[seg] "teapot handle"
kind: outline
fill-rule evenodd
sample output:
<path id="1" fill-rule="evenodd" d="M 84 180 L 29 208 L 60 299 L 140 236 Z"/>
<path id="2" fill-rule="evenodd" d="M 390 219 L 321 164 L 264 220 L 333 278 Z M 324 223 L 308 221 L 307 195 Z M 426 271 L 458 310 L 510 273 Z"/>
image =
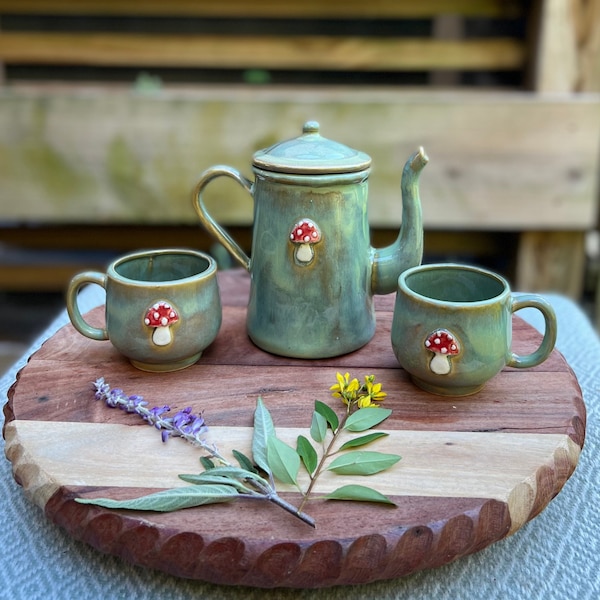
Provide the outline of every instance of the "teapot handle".
<path id="1" fill-rule="evenodd" d="M 237 182 L 253 196 L 253 183 L 245 177 L 237 170 L 231 167 L 221 165 L 217 165 L 209 168 L 203 172 L 198 183 L 195 186 L 193 194 L 193 204 L 202 224 L 248 272 L 250 268 L 250 259 L 235 240 L 213 219 L 207 211 L 202 198 L 202 194 L 206 186 L 214 179 L 221 176 L 226 176 L 231 178 Z"/>

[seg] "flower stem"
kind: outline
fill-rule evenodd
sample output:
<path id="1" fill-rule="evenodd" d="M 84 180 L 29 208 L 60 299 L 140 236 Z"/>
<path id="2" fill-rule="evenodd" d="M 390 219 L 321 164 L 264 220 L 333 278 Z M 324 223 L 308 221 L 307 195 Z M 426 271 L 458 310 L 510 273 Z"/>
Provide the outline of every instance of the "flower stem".
<path id="1" fill-rule="evenodd" d="M 310 482 L 305 493 L 303 494 L 303 498 L 297 510 L 300 513 L 310 498 L 312 491 L 317 480 L 325 465 L 325 461 L 331 456 L 333 448 L 339 434 L 342 430 L 349 415 L 349 405 L 348 410 L 339 424 L 324 452 L 320 460 L 316 469 L 310 479 Z"/>

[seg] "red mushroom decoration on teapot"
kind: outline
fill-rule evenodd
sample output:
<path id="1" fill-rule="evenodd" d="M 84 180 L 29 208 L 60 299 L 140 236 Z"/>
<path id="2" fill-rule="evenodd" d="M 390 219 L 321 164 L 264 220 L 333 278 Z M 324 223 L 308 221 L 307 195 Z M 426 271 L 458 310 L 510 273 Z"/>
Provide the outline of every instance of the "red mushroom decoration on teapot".
<path id="1" fill-rule="evenodd" d="M 145 315 L 144 322 L 146 326 L 154 328 L 152 339 L 153 343 L 158 346 L 163 346 L 167 345 L 172 341 L 173 337 L 170 326 L 179 320 L 179 316 L 177 312 L 169 302 L 165 301 L 158 301 L 148 308 Z"/>
<path id="2" fill-rule="evenodd" d="M 290 240 L 295 246 L 294 257 L 297 262 L 302 265 L 307 265 L 311 263 L 314 257 L 314 253 L 313 244 L 318 243 L 321 239 L 321 234 L 318 228 L 314 222 L 308 219 L 304 219 L 294 224 L 290 234 Z"/>
<path id="3" fill-rule="evenodd" d="M 441 375 L 445 375 L 449 373 L 451 369 L 451 362 L 450 357 L 460 354 L 460 347 L 456 338 L 451 332 L 445 329 L 437 329 L 426 338 L 425 345 L 426 349 L 434 353 L 429 366 L 432 372 Z"/>

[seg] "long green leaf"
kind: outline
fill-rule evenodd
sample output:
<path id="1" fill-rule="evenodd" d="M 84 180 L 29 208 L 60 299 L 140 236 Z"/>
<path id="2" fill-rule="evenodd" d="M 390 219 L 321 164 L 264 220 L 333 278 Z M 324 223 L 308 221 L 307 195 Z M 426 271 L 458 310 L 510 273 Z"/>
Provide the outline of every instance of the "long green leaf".
<path id="1" fill-rule="evenodd" d="M 167 512 L 214 503 L 226 502 L 240 497 L 237 491 L 234 487 L 226 485 L 197 485 L 170 489 L 129 500 L 119 500 L 104 498 L 93 499 L 89 498 L 76 498 L 76 501 L 82 504 L 91 504 L 107 508 Z"/>
<path id="2" fill-rule="evenodd" d="M 323 442 L 324 439 L 327 432 L 327 421 L 324 416 L 316 411 L 314 411 L 312 415 L 312 419 L 310 429 L 310 434 L 313 439 L 314 440 L 319 443 Z"/>
<path id="3" fill-rule="evenodd" d="M 277 438 L 273 436 L 267 440 L 267 453 L 269 466 L 274 477 L 283 483 L 297 485 L 297 478 L 300 466 L 300 458 L 297 452 L 292 448 Z"/>
<path id="4" fill-rule="evenodd" d="M 200 461 L 205 470 L 209 470 L 216 467 L 213 461 L 209 457 L 205 456 L 200 456 Z"/>
<path id="5" fill-rule="evenodd" d="M 220 467 L 215 467 L 207 471 L 191 475 L 184 475 L 190 479 L 188 480 L 195 479 L 199 481 L 205 480 L 206 476 L 215 477 L 220 477 L 232 479 L 234 478 L 242 481 L 249 479 L 257 480 L 266 484 L 268 483 L 257 473 L 239 467 L 231 466 L 222 466 Z"/>
<path id="6" fill-rule="evenodd" d="M 369 502 L 376 502 L 397 506 L 389 498 L 377 491 L 367 487 L 359 485 L 346 485 L 335 490 L 326 496 L 325 499 L 336 500 L 347 500 Z"/>
<path id="7" fill-rule="evenodd" d="M 367 451 L 356 451 L 343 454 L 334 460 L 326 469 L 342 475 L 371 475 L 383 471 L 390 467 L 401 459 L 399 455 Z"/>
<path id="8" fill-rule="evenodd" d="M 382 437 L 388 436 L 389 434 L 385 432 L 375 432 L 367 435 L 352 439 L 344 443 L 339 449 L 340 451 L 345 450 L 351 448 L 359 447 L 370 443 Z"/>
<path id="9" fill-rule="evenodd" d="M 237 450 L 233 449 L 232 453 L 238 462 L 241 468 L 245 469 L 252 472 L 256 473 L 257 471 L 252 462 L 246 455 L 241 452 Z"/>
<path id="10" fill-rule="evenodd" d="M 297 443 L 296 450 L 309 474 L 313 473 L 317 467 L 318 463 L 318 456 L 316 451 L 310 442 L 305 436 L 299 435 L 297 439 Z"/>
<path id="11" fill-rule="evenodd" d="M 210 471 L 199 474 L 180 474 L 179 478 L 188 483 L 196 485 L 229 485 L 235 488 L 238 492 L 250 494 L 253 490 L 237 479 L 213 475 Z"/>
<path id="12" fill-rule="evenodd" d="M 257 400 L 256 409 L 254 415 L 254 427 L 252 445 L 253 458 L 256 464 L 267 473 L 271 473 L 267 456 L 267 449 L 268 439 L 275 436 L 275 430 L 271 416 L 265 406 L 260 396 Z"/>
<path id="13" fill-rule="evenodd" d="M 392 412 L 390 409 L 386 409 L 379 407 L 366 407 L 358 410 L 351 414 L 345 422 L 344 429 L 354 432 L 361 432 L 371 428 L 385 420 Z"/>
<path id="14" fill-rule="evenodd" d="M 334 433 L 336 431 L 339 425 L 339 420 L 337 414 L 326 404 L 318 400 L 315 400 L 315 410 L 325 418 Z"/>

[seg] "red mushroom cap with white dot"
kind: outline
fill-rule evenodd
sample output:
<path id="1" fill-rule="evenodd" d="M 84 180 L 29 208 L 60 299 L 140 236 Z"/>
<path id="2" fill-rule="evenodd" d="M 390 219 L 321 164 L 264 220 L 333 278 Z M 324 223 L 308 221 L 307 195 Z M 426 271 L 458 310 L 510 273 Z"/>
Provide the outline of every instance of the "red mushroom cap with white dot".
<path id="1" fill-rule="evenodd" d="M 431 334 L 429 336 L 425 342 L 425 345 L 427 349 L 433 352 L 443 354 L 449 356 L 459 354 L 460 350 L 458 343 L 452 334 L 445 330 L 441 329 L 435 331 Z"/>
<path id="2" fill-rule="evenodd" d="M 294 225 L 290 235 L 290 239 L 293 243 L 310 244 L 319 242 L 321 238 L 320 232 L 316 225 L 311 221 L 307 219 L 303 219 Z"/>
<path id="3" fill-rule="evenodd" d="M 176 311 L 168 302 L 162 301 L 156 303 L 148 309 L 144 321 L 147 326 L 156 327 L 166 327 L 178 321 L 179 317 Z"/>

